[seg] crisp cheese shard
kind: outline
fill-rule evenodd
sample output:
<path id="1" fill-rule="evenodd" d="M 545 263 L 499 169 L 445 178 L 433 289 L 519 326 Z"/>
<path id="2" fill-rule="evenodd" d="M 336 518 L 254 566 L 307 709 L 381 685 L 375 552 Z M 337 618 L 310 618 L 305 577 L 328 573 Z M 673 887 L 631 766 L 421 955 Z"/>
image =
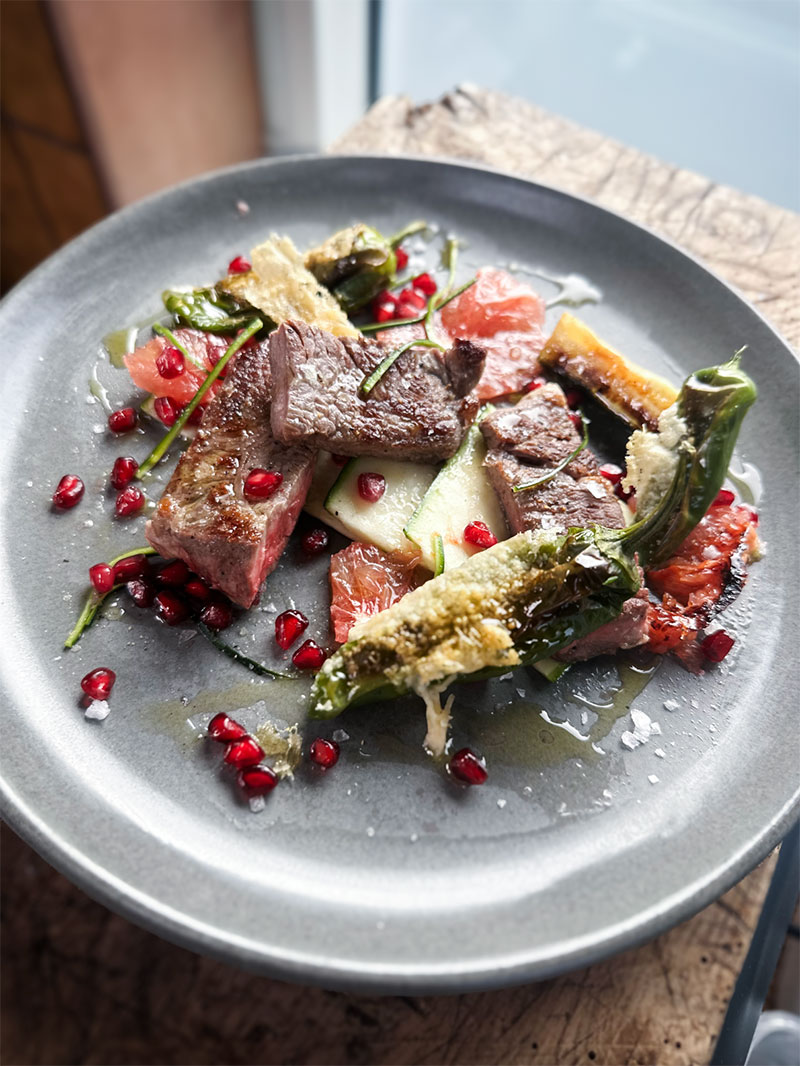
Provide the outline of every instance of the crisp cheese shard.
<path id="1" fill-rule="evenodd" d="M 225 291 L 259 309 L 277 325 L 293 320 L 299 320 L 318 327 L 337 336 L 360 336 L 359 331 L 351 324 L 335 299 L 305 267 L 303 257 L 290 238 L 271 234 L 270 239 L 250 251 L 252 269 L 246 273 L 229 277 L 219 286 Z"/>

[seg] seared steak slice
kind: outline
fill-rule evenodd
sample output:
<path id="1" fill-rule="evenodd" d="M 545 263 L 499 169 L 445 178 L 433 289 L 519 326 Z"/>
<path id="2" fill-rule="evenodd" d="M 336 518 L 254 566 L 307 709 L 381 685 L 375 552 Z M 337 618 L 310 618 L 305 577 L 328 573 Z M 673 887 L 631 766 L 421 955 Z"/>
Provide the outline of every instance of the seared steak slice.
<path id="1" fill-rule="evenodd" d="M 403 353 L 364 399 L 359 393 L 363 381 L 392 350 L 369 338 L 337 337 L 301 322 L 286 322 L 270 336 L 270 359 L 273 383 L 272 426 L 276 438 L 288 443 L 303 441 L 336 454 L 382 456 L 433 461 L 454 455 L 476 410 L 477 401 L 471 393 L 482 372 L 485 355 L 482 349 L 468 341 L 457 341 L 445 355 L 431 349 L 411 349 Z"/>
<path id="2" fill-rule="evenodd" d="M 649 596 L 647 589 L 642 587 L 635 596 L 625 601 L 619 616 L 578 640 L 574 641 L 555 654 L 554 659 L 567 662 L 583 661 L 599 655 L 615 653 L 619 649 L 633 648 L 647 642 L 649 634 L 648 618 Z"/>
<path id="3" fill-rule="evenodd" d="M 548 384 L 527 395 L 513 407 L 496 410 L 482 420 L 480 425 L 488 446 L 485 468 L 514 533 L 536 528 L 555 529 L 565 533 L 568 528 L 598 524 L 620 529 L 624 524 L 623 514 L 609 481 L 599 474 L 597 461 L 587 447 L 562 470 L 538 487 L 518 493 L 513 493 L 513 487 L 537 480 L 550 471 L 579 445 L 581 437 L 571 420 L 563 392 L 556 384 Z"/>
<path id="4" fill-rule="evenodd" d="M 145 532 L 148 541 L 162 556 L 182 558 L 199 575 L 243 607 L 250 607 L 257 597 L 262 580 L 274 568 L 292 530 L 311 481 L 315 452 L 306 446 L 288 446 L 275 442 L 270 429 L 270 384 L 268 344 L 264 342 L 239 352 L 231 365 L 223 387 L 208 408 L 193 442 L 182 456 Z M 265 468 L 283 475 L 283 483 L 269 499 L 249 501 L 245 498 L 242 485 L 253 468 Z"/>

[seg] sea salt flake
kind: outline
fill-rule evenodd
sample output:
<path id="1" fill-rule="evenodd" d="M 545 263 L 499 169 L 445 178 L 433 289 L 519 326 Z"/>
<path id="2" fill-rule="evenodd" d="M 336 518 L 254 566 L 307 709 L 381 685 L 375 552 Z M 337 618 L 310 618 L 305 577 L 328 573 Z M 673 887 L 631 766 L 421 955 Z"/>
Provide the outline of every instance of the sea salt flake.
<path id="1" fill-rule="evenodd" d="M 660 758 L 665 758 L 665 753 L 663 749 L 661 748 L 657 748 L 654 752 L 655 755 Z"/>
<path id="2" fill-rule="evenodd" d="M 85 718 L 100 721 L 104 720 L 110 714 L 110 708 L 107 701 L 96 700 L 92 700 L 89 704 L 85 711 Z"/>
<path id="3" fill-rule="evenodd" d="M 241 216 L 247 215 L 250 211 L 250 206 L 246 201 L 242 200 L 238 200 L 235 205 L 236 207 L 237 213 Z"/>
<path id="4" fill-rule="evenodd" d="M 657 775 L 653 774 L 649 775 L 648 776 L 648 781 L 652 784 L 654 784 L 659 783 L 659 779 Z"/>
<path id="5" fill-rule="evenodd" d="M 678 700 L 673 699 L 669 699 L 665 701 L 663 705 L 665 709 L 672 712 L 678 710 L 680 705 Z"/>
<path id="6" fill-rule="evenodd" d="M 350 739 L 349 734 L 343 729 L 339 728 L 334 731 L 332 735 L 332 739 L 338 743 L 342 743 Z"/>
<path id="7" fill-rule="evenodd" d="M 264 796 L 252 796 L 248 801 L 251 812 L 257 813 L 265 809 L 266 805 L 266 801 Z"/>
<path id="8" fill-rule="evenodd" d="M 366 833 L 369 838 L 374 837 L 375 833 L 375 828 L 371 826 L 367 828 Z"/>
<path id="9" fill-rule="evenodd" d="M 506 807 L 507 801 L 502 798 L 497 800 L 497 804 L 498 808 L 502 809 Z"/>

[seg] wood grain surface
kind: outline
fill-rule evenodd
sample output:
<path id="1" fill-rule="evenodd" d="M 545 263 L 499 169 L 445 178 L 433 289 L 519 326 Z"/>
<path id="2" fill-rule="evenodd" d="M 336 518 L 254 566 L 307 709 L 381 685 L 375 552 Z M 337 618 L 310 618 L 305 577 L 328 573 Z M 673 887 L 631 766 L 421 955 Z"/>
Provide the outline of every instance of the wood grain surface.
<path id="1" fill-rule="evenodd" d="M 654 230 L 692 252 L 760 309 L 796 349 L 800 344 L 800 215 L 664 162 L 519 99 L 498 92 L 463 86 L 436 103 L 415 106 L 407 98 L 387 97 L 379 101 L 361 121 L 332 147 L 332 151 L 426 155 L 454 158 L 491 166 L 589 198 Z"/>
<path id="2" fill-rule="evenodd" d="M 539 1064 L 606 1063 L 691 1064 L 708 1062 L 762 905 L 774 861 L 774 855 L 716 903 L 656 940 L 592 967 L 556 979 L 511 990 L 446 997 L 369 997 L 304 988 L 252 975 L 174 947 L 105 910 L 60 876 L 4 827 L 3 833 L 2 1062 L 6 1064 L 349 1064 Z M 797 281 L 800 268 L 800 219 L 789 212 L 658 161 L 533 106 L 494 92 L 462 87 L 435 104 L 415 108 L 407 99 L 383 99 L 333 150 L 351 152 L 386 152 L 448 156 L 489 164 L 587 196 L 657 230 L 691 250 L 743 292 L 795 344 L 800 333 Z"/>

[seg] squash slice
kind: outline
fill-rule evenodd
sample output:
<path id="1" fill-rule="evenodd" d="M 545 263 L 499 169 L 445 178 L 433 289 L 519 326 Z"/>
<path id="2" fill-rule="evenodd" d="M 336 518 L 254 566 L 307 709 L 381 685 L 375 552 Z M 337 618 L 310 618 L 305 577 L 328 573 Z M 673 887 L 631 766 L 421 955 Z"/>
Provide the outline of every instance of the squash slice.
<path id="1" fill-rule="evenodd" d="M 589 391 L 608 408 L 636 428 L 646 427 L 656 430 L 660 414 L 677 400 L 678 391 L 664 379 L 630 362 L 605 344 L 581 321 L 569 313 L 564 313 L 539 356 L 541 364 L 563 375 Z"/>

